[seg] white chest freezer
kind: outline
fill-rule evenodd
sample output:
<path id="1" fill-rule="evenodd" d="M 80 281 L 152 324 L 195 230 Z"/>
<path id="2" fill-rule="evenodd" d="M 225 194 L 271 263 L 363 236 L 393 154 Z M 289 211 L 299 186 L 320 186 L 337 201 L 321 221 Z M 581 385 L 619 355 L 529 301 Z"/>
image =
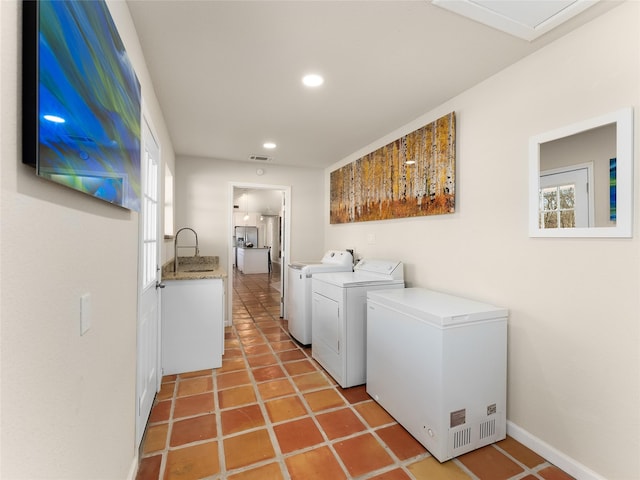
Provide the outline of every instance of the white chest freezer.
<path id="1" fill-rule="evenodd" d="M 367 392 L 441 462 L 505 438 L 506 434 L 507 309 L 455 296 L 418 288 L 367 292 Z"/>

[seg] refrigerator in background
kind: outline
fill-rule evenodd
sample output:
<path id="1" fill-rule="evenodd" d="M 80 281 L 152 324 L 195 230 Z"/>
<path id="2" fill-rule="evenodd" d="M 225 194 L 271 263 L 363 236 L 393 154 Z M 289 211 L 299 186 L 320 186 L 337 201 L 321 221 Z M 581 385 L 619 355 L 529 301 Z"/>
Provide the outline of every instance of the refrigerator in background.
<path id="1" fill-rule="evenodd" d="M 258 247 L 258 228 L 255 226 L 235 226 L 235 243 L 237 247 L 242 247 L 249 246 Z"/>

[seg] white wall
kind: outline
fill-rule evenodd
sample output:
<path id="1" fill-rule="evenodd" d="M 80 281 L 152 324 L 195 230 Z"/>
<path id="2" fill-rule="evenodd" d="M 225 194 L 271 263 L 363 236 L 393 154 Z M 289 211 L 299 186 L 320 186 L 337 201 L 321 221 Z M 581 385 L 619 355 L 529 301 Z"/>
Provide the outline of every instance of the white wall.
<path id="1" fill-rule="evenodd" d="M 138 241 L 138 215 L 37 178 L 32 169 L 21 164 L 19 117 L 21 88 L 20 84 L 21 2 L 3 0 L 0 4 L 1 59 L 1 180 L 2 184 L 0 248 L 1 324 L 1 458 L 0 476 L 4 479 L 36 479 L 43 478 L 86 479 L 91 478 L 126 479 L 135 467 L 135 392 Z M 160 140 L 163 158 L 173 164 L 172 147 L 150 82 L 126 2 L 109 2 L 113 17 L 136 69 L 151 118 Z M 91 293 L 91 329 L 80 337 L 79 315 L 80 295 Z"/>
<path id="2" fill-rule="evenodd" d="M 633 239 L 529 239 L 527 226 L 528 142 L 530 136 L 632 105 L 636 118 L 635 183 L 638 192 L 638 132 L 640 105 L 640 3 L 630 1 L 394 132 L 328 168 L 325 173 L 325 247 L 348 242 L 364 257 L 391 258 L 403 260 L 408 285 L 437 289 L 509 307 L 508 420 L 579 464 L 610 480 L 639 479 L 640 423 L 640 244 L 637 212 Z M 457 189 L 456 214 L 346 225 L 328 225 L 329 172 L 451 111 L 457 114 Z"/>
<path id="3" fill-rule="evenodd" d="M 323 254 L 323 240 L 321 219 L 323 215 L 323 170 L 316 169 L 257 164 L 249 162 L 234 162 L 211 159 L 187 157 L 179 157 L 176 163 L 176 229 L 186 226 L 194 228 L 198 233 L 201 255 L 218 255 L 222 266 L 228 265 L 228 249 L 234 232 L 229 231 L 229 219 L 234 207 L 229 201 L 229 182 L 281 186 L 291 186 L 291 233 L 290 258 L 294 260 L 319 259 Z M 258 166 L 266 171 L 261 177 L 256 174 Z"/>

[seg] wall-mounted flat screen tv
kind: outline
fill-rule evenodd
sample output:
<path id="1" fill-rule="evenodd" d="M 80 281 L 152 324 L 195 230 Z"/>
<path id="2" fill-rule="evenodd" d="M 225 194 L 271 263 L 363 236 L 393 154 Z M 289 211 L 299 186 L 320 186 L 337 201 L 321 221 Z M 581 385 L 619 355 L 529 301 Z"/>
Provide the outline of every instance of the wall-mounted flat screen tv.
<path id="1" fill-rule="evenodd" d="M 138 211 L 140 207 L 141 99 L 140 85 L 107 6 L 104 0 L 42 0 L 34 1 L 24 0 L 23 6 L 23 163 L 35 166 L 37 175 L 125 208 Z"/>

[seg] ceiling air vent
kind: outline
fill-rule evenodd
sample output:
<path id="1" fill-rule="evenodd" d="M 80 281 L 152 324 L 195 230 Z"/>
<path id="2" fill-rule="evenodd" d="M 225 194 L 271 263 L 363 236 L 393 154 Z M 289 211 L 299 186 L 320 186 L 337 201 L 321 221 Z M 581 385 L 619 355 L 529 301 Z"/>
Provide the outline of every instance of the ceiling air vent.
<path id="1" fill-rule="evenodd" d="M 249 158 L 250 160 L 257 161 L 267 161 L 271 160 L 271 157 L 270 157 L 263 155 L 250 155 Z"/>

